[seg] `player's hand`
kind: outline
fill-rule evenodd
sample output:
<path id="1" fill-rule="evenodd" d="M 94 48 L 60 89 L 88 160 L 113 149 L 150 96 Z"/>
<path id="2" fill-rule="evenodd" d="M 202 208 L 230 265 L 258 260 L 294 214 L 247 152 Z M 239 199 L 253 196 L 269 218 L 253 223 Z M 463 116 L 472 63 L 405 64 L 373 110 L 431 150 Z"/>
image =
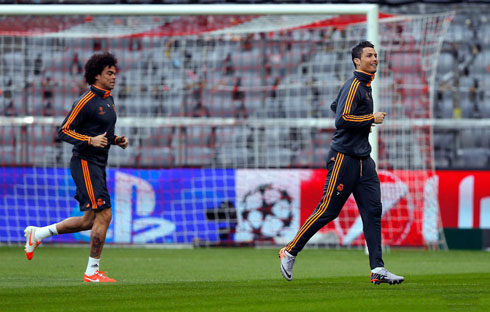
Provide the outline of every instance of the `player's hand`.
<path id="1" fill-rule="evenodd" d="M 377 112 L 375 113 L 374 114 L 374 120 L 375 118 L 374 122 L 375 124 L 379 124 L 383 123 L 384 119 L 387 114 L 386 112 Z"/>
<path id="2" fill-rule="evenodd" d="M 103 148 L 108 145 L 108 140 L 106 136 L 107 133 L 105 131 L 104 133 L 94 137 L 91 137 L 89 142 L 90 145 L 98 148 Z"/>
<path id="3" fill-rule="evenodd" d="M 119 146 L 124 149 L 126 149 L 127 148 L 129 144 L 129 140 L 124 136 L 116 136 L 115 140 L 115 144 Z"/>

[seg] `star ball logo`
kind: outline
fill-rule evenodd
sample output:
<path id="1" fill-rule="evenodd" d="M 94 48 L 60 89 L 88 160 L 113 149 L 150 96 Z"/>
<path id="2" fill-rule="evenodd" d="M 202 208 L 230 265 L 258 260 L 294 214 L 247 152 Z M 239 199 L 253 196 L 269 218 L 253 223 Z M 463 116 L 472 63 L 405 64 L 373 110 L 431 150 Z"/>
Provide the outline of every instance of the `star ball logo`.
<path id="1" fill-rule="evenodd" d="M 274 241 L 274 238 L 279 235 L 283 230 L 291 225 L 293 218 L 293 199 L 287 190 L 278 187 L 271 184 L 264 184 L 258 186 L 249 192 L 240 200 L 239 207 L 239 216 L 240 218 L 239 231 L 250 233 L 252 240 L 267 241 Z"/>

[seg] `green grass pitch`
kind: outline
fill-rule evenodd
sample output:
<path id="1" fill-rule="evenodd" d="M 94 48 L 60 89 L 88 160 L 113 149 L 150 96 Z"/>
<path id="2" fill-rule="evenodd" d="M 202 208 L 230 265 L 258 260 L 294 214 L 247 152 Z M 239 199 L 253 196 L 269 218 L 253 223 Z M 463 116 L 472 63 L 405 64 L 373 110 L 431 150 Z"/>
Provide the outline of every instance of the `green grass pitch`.
<path id="1" fill-rule="evenodd" d="M 452 251 L 392 250 L 384 255 L 386 267 L 397 274 L 404 275 L 406 279 L 402 285 L 374 285 L 369 283 L 368 259 L 362 250 L 305 249 L 298 257 L 295 265 L 293 281 L 289 282 L 282 278 L 279 267 L 278 249 L 229 248 L 181 249 L 105 248 L 101 262 L 101 269 L 108 272 L 109 276 L 118 280 L 116 284 L 91 284 L 81 282 L 88 258 L 88 248 L 57 247 L 46 245 L 37 249 L 32 262 L 26 259 L 22 247 L 0 247 L 0 311 L 296 311 L 490 311 L 490 253 L 482 251 Z"/>

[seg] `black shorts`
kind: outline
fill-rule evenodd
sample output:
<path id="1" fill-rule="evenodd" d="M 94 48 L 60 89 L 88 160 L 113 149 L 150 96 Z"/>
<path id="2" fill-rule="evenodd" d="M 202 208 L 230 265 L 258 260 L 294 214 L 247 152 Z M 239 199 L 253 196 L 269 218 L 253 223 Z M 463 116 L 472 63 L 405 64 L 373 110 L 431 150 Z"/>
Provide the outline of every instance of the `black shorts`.
<path id="1" fill-rule="evenodd" d="M 81 211 L 96 210 L 102 210 L 107 208 L 111 208 L 111 203 L 109 194 L 107 188 L 105 167 L 86 161 L 76 156 L 72 156 L 70 164 L 70 168 L 72 177 L 76 185 L 76 193 L 74 197 L 79 202 Z"/>

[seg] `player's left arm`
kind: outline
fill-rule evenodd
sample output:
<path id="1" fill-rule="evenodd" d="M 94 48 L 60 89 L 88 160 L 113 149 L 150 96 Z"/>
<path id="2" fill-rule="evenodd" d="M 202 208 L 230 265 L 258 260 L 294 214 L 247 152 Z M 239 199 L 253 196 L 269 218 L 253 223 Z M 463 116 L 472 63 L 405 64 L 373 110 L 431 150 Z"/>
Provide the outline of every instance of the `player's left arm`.
<path id="1" fill-rule="evenodd" d="M 129 146 L 129 139 L 127 137 L 123 136 L 119 136 L 115 135 L 114 140 L 114 144 L 117 145 L 122 148 L 125 149 Z"/>

